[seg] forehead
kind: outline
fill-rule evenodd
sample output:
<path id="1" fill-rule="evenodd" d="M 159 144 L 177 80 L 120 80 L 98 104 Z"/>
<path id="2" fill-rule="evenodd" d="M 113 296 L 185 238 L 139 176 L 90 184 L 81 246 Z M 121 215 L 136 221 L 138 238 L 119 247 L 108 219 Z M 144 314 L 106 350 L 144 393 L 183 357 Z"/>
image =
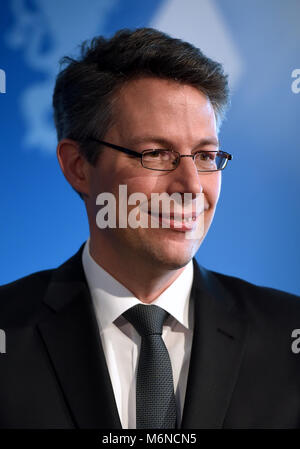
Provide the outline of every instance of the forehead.
<path id="1" fill-rule="evenodd" d="M 148 77 L 144 77 L 130 81 L 123 86 L 116 97 L 114 113 L 114 127 L 118 128 L 119 133 L 124 134 L 142 132 L 155 135 L 160 134 L 167 136 L 168 133 L 173 136 L 177 134 L 190 135 L 199 133 L 211 135 L 216 133 L 216 124 L 214 110 L 208 98 L 195 87 L 170 80 Z"/>

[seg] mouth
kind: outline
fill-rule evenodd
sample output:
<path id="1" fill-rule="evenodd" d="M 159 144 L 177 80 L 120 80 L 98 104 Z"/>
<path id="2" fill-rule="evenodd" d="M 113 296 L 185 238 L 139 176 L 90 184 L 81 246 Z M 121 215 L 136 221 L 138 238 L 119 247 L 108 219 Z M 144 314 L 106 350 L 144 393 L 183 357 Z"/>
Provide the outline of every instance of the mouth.
<path id="1" fill-rule="evenodd" d="M 192 212 L 186 213 L 182 212 L 182 214 L 175 213 L 165 214 L 148 211 L 148 214 L 151 218 L 151 227 L 169 228 L 176 231 L 181 232 L 191 231 L 195 229 L 197 225 L 197 221 L 201 213 Z M 155 226 L 158 224 L 160 226 Z"/>

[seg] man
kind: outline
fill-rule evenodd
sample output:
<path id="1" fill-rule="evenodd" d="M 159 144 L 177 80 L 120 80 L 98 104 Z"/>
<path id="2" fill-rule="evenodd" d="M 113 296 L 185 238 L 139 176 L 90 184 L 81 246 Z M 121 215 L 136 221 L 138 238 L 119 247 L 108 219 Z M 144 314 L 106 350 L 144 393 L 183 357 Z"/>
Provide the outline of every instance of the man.
<path id="1" fill-rule="evenodd" d="M 66 179 L 85 202 L 91 236 L 76 255 L 56 269 L 40 272 L 0 288 L 0 327 L 6 332 L 7 352 L 0 360 L 0 426 L 6 428 L 293 428 L 300 426 L 300 361 L 291 348 L 291 334 L 300 324 L 300 298 L 273 289 L 258 287 L 239 279 L 209 271 L 197 265 L 193 258 L 210 227 L 220 194 L 221 172 L 232 156 L 219 149 L 218 132 L 228 100 L 227 79 L 220 64 L 207 58 L 193 46 L 152 29 L 143 28 L 134 31 L 122 30 L 110 39 L 96 38 L 89 47 L 83 46 L 81 57 L 77 60 L 66 58 L 67 67 L 58 75 L 53 100 L 58 138 L 57 156 Z M 116 225 L 104 226 L 99 217 L 107 204 L 98 198 L 103 192 L 115 200 Z M 153 194 L 177 195 L 167 215 L 161 207 L 153 211 L 151 200 Z M 131 226 L 126 219 L 134 212 L 138 221 L 143 214 L 147 226 Z M 136 212 L 138 201 L 129 201 L 130 196 L 137 193 L 146 199 Z M 120 186 L 126 187 L 126 209 L 120 195 Z M 189 193 L 189 203 L 175 203 Z M 202 233 L 196 232 L 202 222 Z"/>

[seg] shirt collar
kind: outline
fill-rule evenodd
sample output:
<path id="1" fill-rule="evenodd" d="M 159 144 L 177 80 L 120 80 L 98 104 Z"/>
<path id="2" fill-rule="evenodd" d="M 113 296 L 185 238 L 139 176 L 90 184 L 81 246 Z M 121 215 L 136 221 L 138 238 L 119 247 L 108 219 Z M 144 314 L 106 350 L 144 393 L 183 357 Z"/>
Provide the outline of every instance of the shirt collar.
<path id="1" fill-rule="evenodd" d="M 82 258 L 83 267 L 101 330 L 102 331 L 109 326 L 121 315 L 127 310 L 137 304 L 141 304 L 141 301 L 137 298 L 123 285 L 119 282 L 99 265 L 94 260 L 91 256 L 89 250 L 89 238 L 84 247 Z M 189 302 L 193 279 L 193 264 L 191 260 L 183 271 L 169 287 L 157 298 L 150 305 L 156 305 L 161 307 L 165 310 L 187 329 L 191 329 L 192 325 L 189 319 Z"/>

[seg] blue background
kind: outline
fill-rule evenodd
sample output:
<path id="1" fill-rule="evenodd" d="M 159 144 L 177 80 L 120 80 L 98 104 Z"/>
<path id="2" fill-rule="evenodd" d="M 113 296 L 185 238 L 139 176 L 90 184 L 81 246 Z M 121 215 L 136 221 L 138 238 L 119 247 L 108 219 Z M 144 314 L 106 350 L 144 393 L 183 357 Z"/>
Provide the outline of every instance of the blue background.
<path id="1" fill-rule="evenodd" d="M 231 41 L 232 46 L 225 68 L 234 78 L 232 104 L 220 134 L 223 149 L 235 155 L 231 165 L 224 173 L 221 197 L 212 227 L 197 254 L 197 260 L 210 269 L 243 278 L 252 282 L 300 294 L 300 234 L 299 230 L 300 156 L 299 136 L 300 116 L 300 95 L 291 91 L 291 72 L 300 66 L 300 0 L 186 0 L 88 0 L 13 0 L 1 2 L 0 31 L 0 68 L 6 72 L 6 93 L 0 93 L 1 196 L 0 221 L 0 285 L 38 270 L 55 267 L 73 254 L 88 236 L 88 227 L 83 203 L 64 180 L 55 157 L 55 134 L 52 122 L 51 95 L 59 58 L 66 54 L 76 54 L 77 44 L 100 33 L 109 36 L 119 28 L 159 25 L 162 30 L 182 38 L 190 39 L 191 33 L 202 41 L 194 42 L 203 49 L 210 48 L 225 54 Z M 219 29 L 225 30 L 225 35 L 220 34 Z"/>

